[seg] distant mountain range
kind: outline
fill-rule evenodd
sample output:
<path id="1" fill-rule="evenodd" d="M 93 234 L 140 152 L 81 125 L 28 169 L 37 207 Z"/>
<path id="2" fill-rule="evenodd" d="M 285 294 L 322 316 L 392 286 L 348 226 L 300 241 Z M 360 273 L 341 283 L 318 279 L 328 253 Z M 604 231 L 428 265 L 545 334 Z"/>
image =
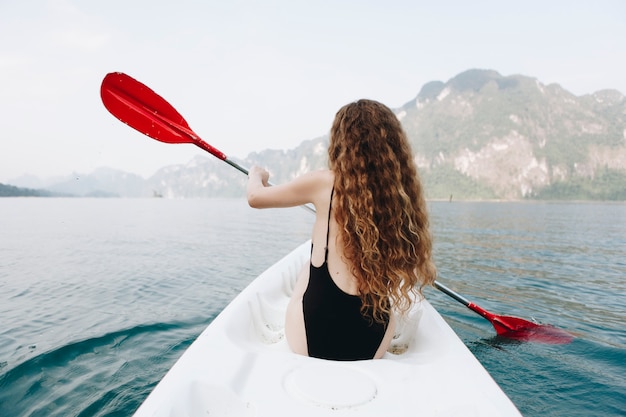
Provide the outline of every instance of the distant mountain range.
<path id="1" fill-rule="evenodd" d="M 473 69 L 462 73 L 446 82 L 434 81 L 423 86 L 417 97 L 395 110 L 409 137 L 429 199 L 496 199 L 503 200 L 546 199 L 569 200 L 577 199 L 626 200 L 626 98 L 616 90 L 603 90 L 590 95 L 575 96 L 556 84 L 544 85 L 534 78 L 520 75 L 504 76 L 495 71 Z M 245 176 L 221 161 L 208 156 L 195 158 L 185 165 L 174 165 L 162 168 L 148 179 L 104 167 L 86 175 L 74 174 L 65 179 L 44 185 L 25 176 L 10 182 L 17 187 L 44 188 L 49 192 L 85 196 L 149 197 L 158 196 L 173 198 L 218 197 L 240 197 L 244 195 Z M 325 167 L 328 136 L 304 141 L 292 150 L 266 150 L 236 161 L 244 166 L 258 164 L 270 168 L 273 183 L 283 183 L 307 171 Z"/>

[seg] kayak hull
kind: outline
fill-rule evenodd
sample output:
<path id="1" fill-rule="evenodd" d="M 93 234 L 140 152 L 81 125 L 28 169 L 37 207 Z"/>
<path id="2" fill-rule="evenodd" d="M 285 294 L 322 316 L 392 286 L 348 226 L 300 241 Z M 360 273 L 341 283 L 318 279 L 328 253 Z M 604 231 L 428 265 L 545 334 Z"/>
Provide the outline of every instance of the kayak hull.
<path id="1" fill-rule="evenodd" d="M 522 415 L 454 332 L 427 300 L 418 302 L 406 318 L 399 321 L 394 341 L 383 359 L 340 362 L 307 357 L 290 352 L 284 337 L 284 313 L 298 273 L 310 257 L 310 243 L 306 242 L 258 277 L 228 305 L 191 345 L 156 387 L 136 412 L 134 417 L 213 416 L 267 416 L 286 415 L 309 416 L 438 416 L 517 417 Z"/>

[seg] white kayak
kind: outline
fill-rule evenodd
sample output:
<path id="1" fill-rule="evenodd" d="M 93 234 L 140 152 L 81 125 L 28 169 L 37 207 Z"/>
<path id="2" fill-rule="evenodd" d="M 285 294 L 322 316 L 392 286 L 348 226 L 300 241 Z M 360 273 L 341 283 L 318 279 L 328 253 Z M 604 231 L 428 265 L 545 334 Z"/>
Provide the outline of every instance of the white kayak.
<path id="1" fill-rule="evenodd" d="M 284 313 L 298 273 L 310 255 L 310 242 L 306 242 L 260 275 L 226 307 L 192 344 L 159 383 L 136 412 L 134 417 L 279 416 L 377 416 L 465 416 L 496 417 L 521 416 L 519 411 L 445 321 L 427 300 L 422 300 L 398 326 L 392 346 L 382 359 L 358 361 L 331 361 L 301 356 L 291 352 L 284 337 Z"/>

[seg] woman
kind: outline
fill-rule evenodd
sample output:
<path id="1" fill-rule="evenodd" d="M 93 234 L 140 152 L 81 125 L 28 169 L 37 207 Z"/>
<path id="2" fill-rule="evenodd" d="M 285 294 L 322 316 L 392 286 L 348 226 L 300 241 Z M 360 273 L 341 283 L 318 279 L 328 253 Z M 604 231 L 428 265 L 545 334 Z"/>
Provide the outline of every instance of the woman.
<path id="1" fill-rule="evenodd" d="M 311 262 L 301 272 L 287 310 L 285 330 L 289 346 L 296 353 L 325 359 L 350 360 L 381 358 L 389 347 L 395 328 L 394 313 L 406 313 L 424 285 L 433 284 L 436 273 L 431 257 L 431 238 L 428 228 L 428 218 L 422 189 L 412 157 L 408 141 L 399 121 L 390 109 L 376 101 L 360 100 L 340 108 L 332 125 L 328 152 L 329 170 L 311 172 L 283 185 L 268 187 L 269 172 L 258 167 L 250 169 L 247 191 L 248 203 L 255 208 L 288 207 L 312 203 L 317 211 L 312 233 Z"/>

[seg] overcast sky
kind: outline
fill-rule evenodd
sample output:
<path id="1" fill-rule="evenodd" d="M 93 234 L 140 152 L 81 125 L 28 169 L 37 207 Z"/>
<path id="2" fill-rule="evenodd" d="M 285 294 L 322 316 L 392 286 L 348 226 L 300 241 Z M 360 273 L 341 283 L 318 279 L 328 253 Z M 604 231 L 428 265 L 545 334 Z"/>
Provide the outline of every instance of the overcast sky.
<path id="1" fill-rule="evenodd" d="M 138 79 L 172 103 L 201 137 L 231 157 L 245 157 L 249 152 L 270 148 L 289 149 L 304 141 L 327 133 L 336 111 L 345 103 L 365 96 L 397 108 L 415 97 L 424 83 L 434 80 L 445 81 L 470 68 L 494 69 L 504 75 L 521 74 L 535 77 L 544 84 L 557 83 L 578 96 L 611 87 L 626 94 L 626 2 L 619 0 L 486 1 L 300 0 L 253 1 L 249 0 L 105 0 L 0 0 L 0 183 L 27 173 L 42 177 L 90 172 L 101 165 L 149 176 L 162 166 L 185 162 L 204 152 L 192 145 L 167 145 L 147 138 L 114 119 L 102 105 L 99 95 L 100 82 L 108 72 L 122 71 Z"/>

